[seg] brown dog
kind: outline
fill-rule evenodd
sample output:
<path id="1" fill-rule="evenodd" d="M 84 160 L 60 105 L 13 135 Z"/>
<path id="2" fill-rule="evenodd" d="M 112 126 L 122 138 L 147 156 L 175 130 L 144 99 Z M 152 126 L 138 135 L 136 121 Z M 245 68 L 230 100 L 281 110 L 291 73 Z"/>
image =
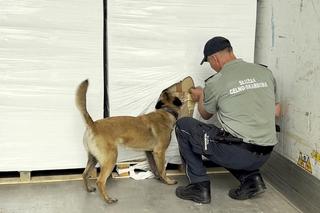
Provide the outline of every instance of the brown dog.
<path id="1" fill-rule="evenodd" d="M 88 192 L 93 192 L 96 188 L 88 186 L 88 180 L 90 172 L 98 162 L 100 166 L 100 173 L 97 179 L 97 186 L 104 200 L 108 203 L 113 203 L 118 200 L 108 196 L 105 187 L 106 181 L 114 168 L 117 158 L 117 144 L 122 144 L 129 147 L 141 150 L 147 151 L 147 156 L 151 167 L 154 173 L 163 181 L 168 184 L 174 184 L 177 182 L 171 179 L 166 176 L 165 165 L 165 152 L 170 142 L 171 134 L 174 125 L 178 116 L 178 112 L 182 104 L 179 98 L 172 96 L 168 91 L 163 91 L 156 106 L 156 111 L 143 115 L 135 117 L 129 116 L 119 116 L 93 121 L 86 108 L 86 96 L 88 85 L 88 80 L 84 80 L 79 86 L 76 93 L 76 103 L 77 107 L 81 113 L 87 127 L 84 136 L 84 144 L 88 154 L 88 160 L 86 168 L 83 174 L 84 183 Z"/>

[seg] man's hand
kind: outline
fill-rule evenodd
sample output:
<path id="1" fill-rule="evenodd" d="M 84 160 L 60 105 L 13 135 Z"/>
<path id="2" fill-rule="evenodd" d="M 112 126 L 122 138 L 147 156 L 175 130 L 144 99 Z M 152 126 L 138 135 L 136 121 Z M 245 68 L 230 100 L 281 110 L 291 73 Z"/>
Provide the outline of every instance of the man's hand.
<path id="1" fill-rule="evenodd" d="M 204 95 L 203 88 L 198 86 L 199 87 L 190 88 L 189 91 L 191 95 L 192 100 L 198 103 L 198 110 L 200 114 L 203 119 L 207 120 L 211 118 L 213 114 L 209 113 L 205 110 L 203 101 L 204 97 Z"/>
<path id="2" fill-rule="evenodd" d="M 192 100 L 195 102 L 199 102 L 199 100 L 203 99 L 203 88 L 199 86 L 198 87 L 194 87 L 189 89 L 189 91 L 191 95 Z"/>

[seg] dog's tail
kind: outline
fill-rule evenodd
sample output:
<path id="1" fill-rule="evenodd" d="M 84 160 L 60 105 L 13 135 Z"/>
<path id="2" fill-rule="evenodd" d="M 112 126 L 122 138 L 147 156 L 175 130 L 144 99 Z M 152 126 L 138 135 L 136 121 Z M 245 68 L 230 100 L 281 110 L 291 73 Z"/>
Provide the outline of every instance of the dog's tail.
<path id="1" fill-rule="evenodd" d="M 78 109 L 81 113 L 84 120 L 87 125 L 92 128 L 93 126 L 94 128 L 94 123 L 92 119 L 87 110 L 86 103 L 86 96 L 87 90 L 89 83 L 88 79 L 84 81 L 83 81 L 78 87 L 76 91 L 76 105 Z"/>

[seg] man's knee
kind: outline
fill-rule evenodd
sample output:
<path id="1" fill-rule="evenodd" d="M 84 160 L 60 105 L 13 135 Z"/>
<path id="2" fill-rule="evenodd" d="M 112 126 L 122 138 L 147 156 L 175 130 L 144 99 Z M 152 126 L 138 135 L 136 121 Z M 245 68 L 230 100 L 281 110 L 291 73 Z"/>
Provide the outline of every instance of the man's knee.
<path id="1" fill-rule="evenodd" d="M 190 139 L 187 139 L 191 136 L 192 128 L 192 123 L 194 119 L 190 117 L 184 117 L 177 120 L 175 130 L 176 135 L 178 143 L 180 147 L 184 145 Z"/>
<path id="2" fill-rule="evenodd" d="M 186 130 L 193 126 L 194 126 L 194 124 L 197 120 L 191 117 L 183 117 L 179 119 L 176 122 L 176 130 L 178 129 L 182 129 Z"/>

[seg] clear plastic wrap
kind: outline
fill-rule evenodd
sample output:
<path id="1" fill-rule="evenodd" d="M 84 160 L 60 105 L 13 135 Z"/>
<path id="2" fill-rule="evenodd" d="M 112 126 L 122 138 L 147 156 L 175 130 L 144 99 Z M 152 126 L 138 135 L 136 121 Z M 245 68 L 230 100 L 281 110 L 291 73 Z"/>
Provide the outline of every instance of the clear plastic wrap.
<path id="1" fill-rule="evenodd" d="M 74 103 L 75 89 L 82 80 L 89 78 L 90 84 L 87 96 L 88 110 L 94 119 L 103 118 L 103 1 L 75 0 L 7 0 L 0 3 L 0 171 L 23 171 L 76 168 L 85 167 L 86 157 L 82 142 L 84 125 Z M 196 1 L 190 0 L 162 1 L 148 0 L 107 0 L 108 16 L 108 70 L 110 110 L 110 115 L 138 115 L 152 110 L 161 91 L 165 88 L 189 75 L 193 77 L 196 85 L 201 85 L 204 79 L 213 74 L 208 65 L 200 66 L 203 45 L 211 36 L 220 35 L 228 37 L 232 43 L 237 56 L 249 61 L 253 61 L 256 13 L 256 1 L 250 0 L 232 1 L 202 0 Z M 121 149 L 118 161 L 130 160 L 144 156 L 141 152 L 133 152 L 127 149 Z M 173 142 L 167 153 L 169 161 L 178 155 L 176 142 Z"/>
<path id="2" fill-rule="evenodd" d="M 207 62 L 201 67 L 200 62 L 203 57 L 203 47 L 207 40 L 214 36 L 221 35 L 230 39 L 237 56 L 253 63 L 254 51 L 256 14 L 256 1 L 248 0 L 235 1 L 229 0 L 224 1 L 212 0 L 178 0 L 174 1 L 170 0 L 153 1 L 147 0 L 108 0 L 108 39 L 109 73 L 110 115 L 131 115 L 135 116 L 153 110 L 160 93 L 164 89 L 188 76 L 192 77 L 197 85 L 203 85 L 204 79 L 214 74 Z M 180 162 L 176 140 L 174 134 L 166 158 L 171 162 Z M 143 157 L 143 153 L 139 153 L 128 150 L 121 150 L 118 158 L 130 160 L 139 157 Z"/>
<path id="3" fill-rule="evenodd" d="M 75 106 L 75 90 L 82 80 L 89 78 L 90 84 L 88 95 L 88 109 L 95 119 L 103 117 L 103 18 L 102 1 L 76 0 L 9 0 L 0 2 L 0 163 L 0 171 L 22 171 L 73 168 L 82 168 L 86 162 L 86 154 L 83 147 L 82 138 L 84 130 L 84 125 L 79 113 Z"/>

